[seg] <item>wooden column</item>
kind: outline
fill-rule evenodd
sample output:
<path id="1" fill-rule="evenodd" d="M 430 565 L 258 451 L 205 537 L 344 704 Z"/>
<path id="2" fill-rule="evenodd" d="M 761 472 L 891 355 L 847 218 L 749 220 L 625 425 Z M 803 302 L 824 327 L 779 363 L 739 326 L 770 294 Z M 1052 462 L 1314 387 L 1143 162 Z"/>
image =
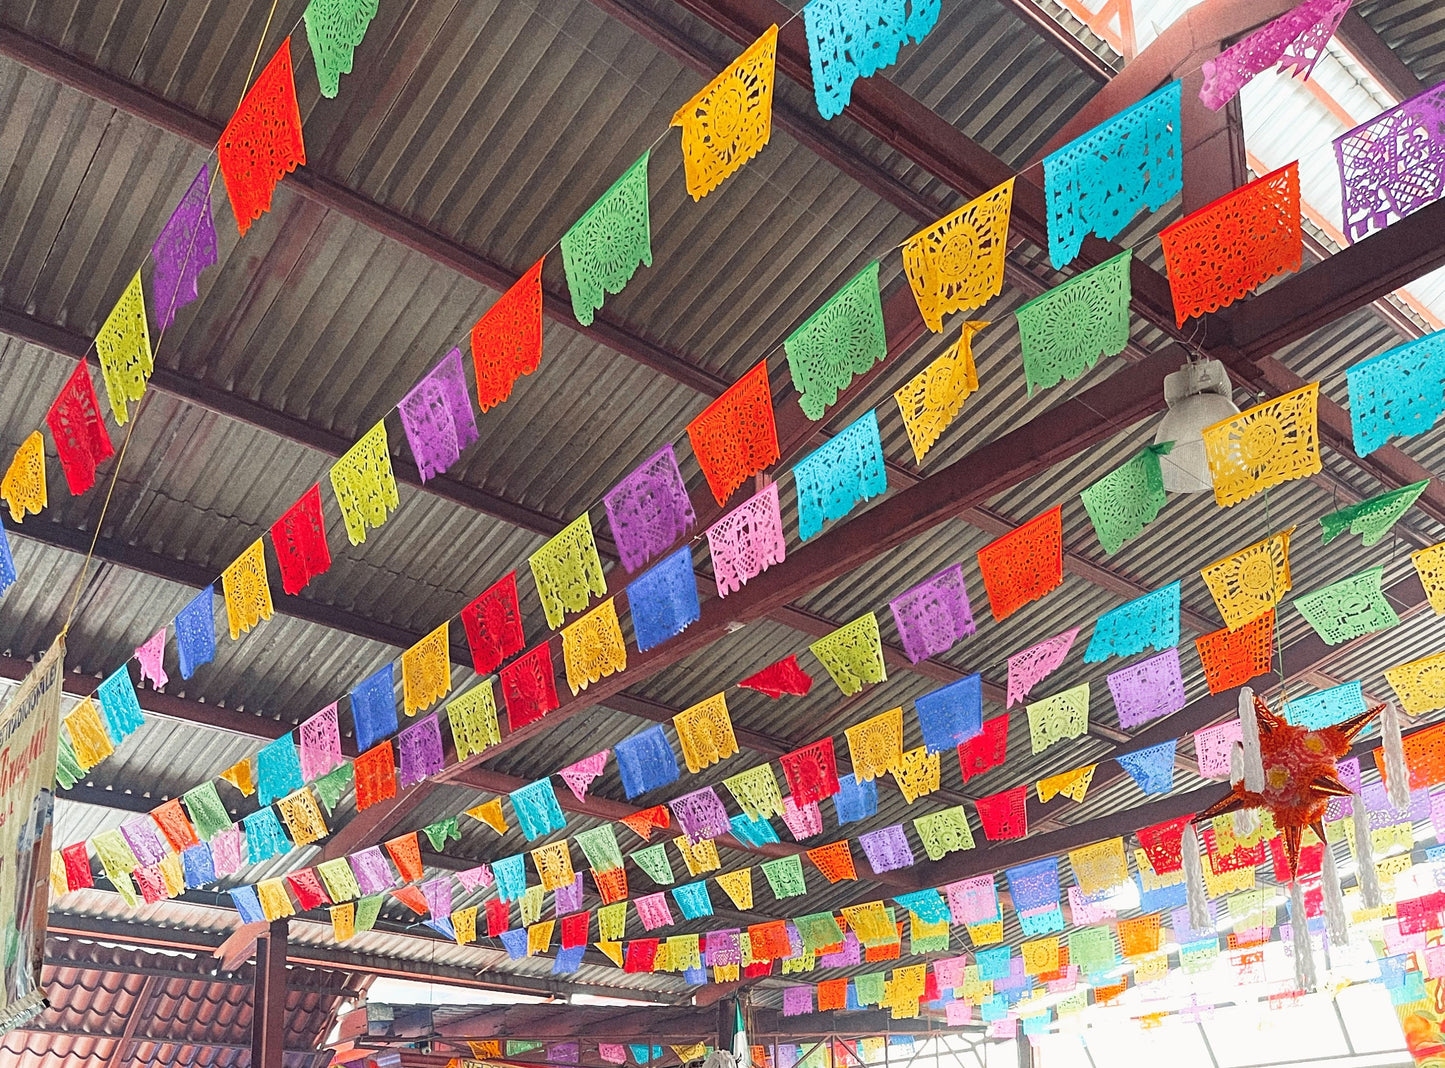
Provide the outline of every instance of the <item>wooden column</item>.
<path id="1" fill-rule="evenodd" d="M 287 990 L 287 966 L 288 924 L 285 917 L 271 922 L 266 934 L 256 940 L 256 963 L 253 984 L 253 1007 L 251 1055 L 251 1068 L 282 1068 L 285 1037 Z"/>

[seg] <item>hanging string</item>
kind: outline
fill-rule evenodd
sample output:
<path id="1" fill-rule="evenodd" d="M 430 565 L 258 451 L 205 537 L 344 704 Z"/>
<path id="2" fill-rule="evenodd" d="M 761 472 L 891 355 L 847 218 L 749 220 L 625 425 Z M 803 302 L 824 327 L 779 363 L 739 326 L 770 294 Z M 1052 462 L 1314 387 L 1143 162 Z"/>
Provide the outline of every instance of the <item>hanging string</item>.
<path id="1" fill-rule="evenodd" d="M 148 390 L 142 397 L 127 428 L 113 466 L 101 508 L 79 573 L 76 577 L 65 620 L 59 633 L 60 638 L 67 636 L 88 577 L 102 529 L 111 504 L 131 439 L 152 394 Z M 236 107 L 240 108 L 249 89 L 264 46 L 265 39 L 280 1 L 273 0 L 264 25 Z M 181 274 L 188 265 L 199 233 L 198 227 L 192 231 L 181 265 Z M 174 323 L 173 315 L 171 321 L 161 328 L 152 351 L 153 362 L 159 355 L 167 332 Z M 215 176 L 214 168 L 208 168 L 205 200 L 209 206 Z M 79 195 L 80 184 L 57 230 L 57 239 Z M 95 159 L 110 123 L 109 119 L 86 170 L 87 175 Z M 84 363 L 96 345 L 96 339 L 92 337 L 79 362 Z M 214 145 L 202 165 L 207 165 L 218 151 Z M 112 120 L 119 109 L 113 109 Z M 51 253 L 48 249 L 46 261 Z"/>

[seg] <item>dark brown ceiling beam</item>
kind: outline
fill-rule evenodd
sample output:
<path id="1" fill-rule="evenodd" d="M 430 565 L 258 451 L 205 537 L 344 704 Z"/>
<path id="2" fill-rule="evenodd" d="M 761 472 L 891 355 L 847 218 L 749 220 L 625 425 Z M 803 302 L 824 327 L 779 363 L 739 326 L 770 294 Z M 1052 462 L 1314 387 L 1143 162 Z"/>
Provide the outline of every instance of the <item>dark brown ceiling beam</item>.
<path id="1" fill-rule="evenodd" d="M 1310 335 L 1317 327 L 1364 307 L 1445 264 L 1445 244 L 1438 239 L 1445 226 L 1445 200 L 1437 201 L 1346 248 L 1213 316 L 1206 344 L 1221 342 L 1232 347 L 1249 359 L 1258 360 Z"/>

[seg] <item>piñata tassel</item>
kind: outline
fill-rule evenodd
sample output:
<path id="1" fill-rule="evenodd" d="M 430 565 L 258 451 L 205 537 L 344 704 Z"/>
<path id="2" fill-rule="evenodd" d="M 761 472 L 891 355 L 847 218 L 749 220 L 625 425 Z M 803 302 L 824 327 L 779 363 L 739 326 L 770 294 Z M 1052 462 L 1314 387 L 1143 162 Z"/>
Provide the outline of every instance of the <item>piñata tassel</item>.
<path id="1" fill-rule="evenodd" d="M 1236 836 L 1242 838 L 1247 837 L 1253 833 L 1258 825 L 1256 811 L 1251 808 L 1239 808 L 1232 813 L 1232 823 Z M 1237 785 L 1243 780 L 1243 751 L 1241 742 L 1235 742 L 1231 750 L 1230 763 L 1230 775 L 1231 785 Z"/>
<path id="2" fill-rule="evenodd" d="M 1182 844 L 1182 858 L 1185 877 L 1186 895 L 1190 926 L 1194 932 L 1205 933 L 1213 930 L 1213 922 L 1210 912 L 1207 891 L 1204 881 L 1200 843 L 1192 822 L 1185 826 Z"/>
<path id="3" fill-rule="evenodd" d="M 1373 853 L 1370 824 L 1362 797 L 1357 795 L 1353 798 L 1352 809 L 1358 884 L 1363 907 L 1367 909 L 1378 909 L 1382 903 L 1381 891 Z"/>
<path id="4" fill-rule="evenodd" d="M 1394 702 L 1386 701 L 1381 716 L 1381 725 L 1387 794 L 1391 806 L 1398 811 L 1407 811 L 1409 806 L 1409 770 L 1405 760 L 1399 715 Z"/>
<path id="5" fill-rule="evenodd" d="M 1315 964 L 1309 934 L 1301 881 L 1296 877 L 1291 883 L 1289 895 L 1294 969 L 1298 987 L 1301 991 L 1309 992 L 1315 989 L 1317 980 Z"/>
<path id="6" fill-rule="evenodd" d="M 1239 691 L 1239 717 L 1242 729 L 1244 785 L 1249 792 L 1258 794 L 1264 792 L 1265 780 L 1260 744 L 1259 730 L 1252 687 L 1244 686 Z"/>
<path id="7" fill-rule="evenodd" d="M 1348 924 L 1340 882 L 1332 848 L 1328 843 L 1324 843 L 1321 874 L 1322 886 L 1322 901 L 1327 933 L 1332 946 L 1348 945 L 1349 939 Z"/>

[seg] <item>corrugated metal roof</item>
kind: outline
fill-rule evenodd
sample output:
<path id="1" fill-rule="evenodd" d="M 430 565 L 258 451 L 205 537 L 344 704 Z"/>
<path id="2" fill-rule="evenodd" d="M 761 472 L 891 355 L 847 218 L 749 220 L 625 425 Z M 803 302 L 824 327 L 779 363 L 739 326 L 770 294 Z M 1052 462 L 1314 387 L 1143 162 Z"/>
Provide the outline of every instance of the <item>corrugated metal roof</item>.
<path id="1" fill-rule="evenodd" d="M 532 263 L 657 135 L 704 78 L 583 0 L 384 5 L 336 102 L 319 100 L 299 34 L 293 42 L 311 168 L 517 273 Z M 350 439 L 367 427 L 495 301 L 495 291 L 282 185 L 271 211 L 239 242 L 217 189 L 221 261 L 159 346 L 157 365 L 178 377 Z M 615 320 L 725 383 L 766 355 L 775 383 L 786 377 L 779 341 L 864 263 L 880 256 L 889 293 L 904 285 L 893 250 L 919 223 L 777 129 L 767 150 L 699 206 L 688 199 L 668 140 L 651 165 L 654 263 L 606 307 Z M 0 60 L 0 307 L 91 335 L 204 157 L 201 149 L 7 60 Z M 561 522 L 590 506 L 643 456 L 680 437 L 707 397 L 549 319 L 542 366 L 479 423 L 481 438 L 448 477 Z M 215 575 L 330 466 L 323 451 L 156 390 L 135 430 L 104 533 L 118 546 Z M 1293 522 L 1296 590 L 1305 591 L 1387 559 L 1387 583 L 1408 574 L 1405 535 L 1366 551 L 1352 538 L 1320 547 L 1312 524 L 1345 492 L 1367 497 L 1381 487 L 1332 454 L 1328 482 L 1293 483 L 1225 512 L 1206 497 L 1175 498 L 1141 538 L 1105 557 L 1077 495 L 1152 439 L 1153 421 L 1117 431 L 1108 441 L 987 503 L 1009 525 L 1063 503 L 1066 547 L 1077 562 L 1110 569 L 1141 591 L 1183 577 L 1185 606 L 1197 617 L 1215 618 L 1197 568 Z M 946 2 L 938 28 L 883 75 L 1015 167 L 1029 160 L 1096 85 L 1002 4 Z M 303 596 L 356 619 L 420 634 L 526 558 L 542 537 L 404 484 L 397 519 L 352 548 L 332 515 L 333 568 Z M 4 0 L 1 21 L 216 122 L 237 98 L 263 12 L 214 0 L 149 0 L 139 5 L 37 5 Z M 800 600 L 803 608 L 842 622 L 878 610 L 886 641 L 898 640 L 885 602 L 947 564 L 964 562 L 980 632 L 938 659 L 1001 684 L 1007 655 L 1116 606 L 1122 597 L 1071 572 L 1058 592 L 998 624 L 989 617 L 972 558 L 994 536 L 955 518 Z M 222 638 L 215 662 L 169 692 L 296 724 L 394 656 L 391 645 L 295 618 L 276 618 L 237 644 Z M 11 533 L 22 578 L 0 607 L 0 649 L 33 655 L 61 625 L 85 536 L 99 518 L 100 493 L 71 500 L 53 477 L 51 508 Z M 1010 312 L 1034 294 L 1011 282 L 983 312 L 995 323 L 975 343 L 981 389 L 921 468 L 931 474 L 1085 388 L 1129 371 L 1127 359 L 1106 359 L 1077 382 L 1027 398 Z M 70 639 L 70 663 L 90 674 L 108 671 L 194 595 L 192 586 L 120 564 L 102 564 L 87 585 Z M 260 747 L 257 741 L 156 717 L 88 777 L 92 801 L 109 789 L 160 802 Z M 819 682 L 808 697 L 780 700 L 729 690 L 736 726 L 801 744 L 933 690 L 940 679 L 907 669 L 846 702 L 804 653 Z M 681 709 L 813 640 L 799 629 L 765 619 L 632 687 L 638 696 Z M 1012 713 L 1009 763 L 962 788 L 946 758 L 943 796 L 909 805 L 885 786 L 876 817 L 846 829 L 853 835 L 1100 758 L 1112 745 L 1096 735 L 1030 755 L 1024 714 Z M 1345 367 L 1399 341 L 1382 318 L 1365 310 L 1315 332 L 1277 357 L 1343 402 Z M 646 719 L 594 706 L 545 739 L 489 760 L 488 768 L 531 781 L 633 734 Z M 8 340 L 0 353 L 12 401 L 0 415 L 0 442 L 13 447 L 37 424 L 73 363 L 38 346 Z M 954 339 L 951 331 L 893 358 L 833 424 L 877 408 L 896 493 L 915 467 L 891 393 Z M 540 977 L 551 960 L 504 961 L 495 943 L 469 948 L 388 929 L 357 936 L 358 951 Z M 1345 649 L 1329 671 L 1379 690 L 1382 667 L 1436 649 L 1442 626 L 1419 614 L 1366 647 Z M 166 902 L 127 914 L 112 894 L 68 894 L 62 907 L 97 916 L 228 932 L 235 913 L 190 902 Z M 826 130 L 902 186 L 949 208 L 960 198 L 881 141 L 838 119 Z M 536 844 L 465 819 L 445 861 L 454 867 L 519 853 Z M 1084 637 L 1043 693 L 1091 680 L 1095 724 L 1117 728 L 1099 666 L 1083 667 Z M 674 4 L 651 0 L 634 5 L 722 58 L 738 48 Z M 1417 1 L 1361 6 L 1387 37 L 1431 39 Z M 1141 796 L 1125 777 L 1056 817 L 1077 824 L 1135 806 Z M 57 838 L 82 838 L 129 816 L 97 805 L 61 803 Z M 407 816 L 411 830 L 477 803 L 478 791 L 446 785 Z M 578 981 L 677 992 L 677 977 L 623 975 L 590 955 Z M 1180 214 L 1177 202 L 1134 223 L 1120 240 L 1163 269 L 1153 234 Z M 637 800 L 648 805 L 721 780 L 761 759 L 747 753 Z M 810 910 L 887 892 L 880 883 L 824 885 L 810 869 Z M 1305 147 L 1283 139 L 1293 113 L 1282 107 L 1250 132 L 1287 156 Z M 236 881 L 273 877 L 318 856 L 314 847 L 241 871 Z M 1044 286 L 1060 277 L 1027 241 L 1010 257 Z M 783 79 L 777 105 L 818 124 L 808 92 Z M 135 1046 L 156 1063 L 215 1063 L 189 1047 Z M 1401 444 L 1432 470 L 1445 444 L 1439 429 Z M 1417 511 L 1400 528 L 1416 544 L 1440 540 L 1445 530 Z M 309 917 L 292 925 L 299 943 L 330 945 L 330 927 Z M 545 630 L 535 592 L 520 583 L 529 638 Z M 1135 321 L 1133 355 L 1162 349 L 1164 335 Z M 105 1051 L 56 1038 L 55 1053 L 82 1065 Z M 1339 61 L 1319 75 L 1342 93 L 1362 90 Z M 299 16 L 303 0 L 282 0 L 268 45 Z M 1198 699 L 1205 685 L 1185 636 L 1185 686 Z M 624 796 L 612 765 L 590 790 L 606 799 Z M 782 478 L 786 530 L 796 531 L 794 486 Z M 769 900 L 758 879 L 759 916 L 799 911 Z M 689 487 L 704 494 L 695 459 L 679 451 Z M 724 850 L 726 871 L 757 863 L 756 855 Z M 554 253 L 544 275 L 549 290 L 566 292 Z M 1286 606 L 1280 630 L 1293 640 L 1305 624 Z M 1326 174 L 1310 172 L 1309 193 L 1327 201 Z M 1428 64 L 1429 48 L 1404 49 L 1406 62 Z M 402 906 L 388 904 L 389 920 L 412 923 Z M 596 822 L 569 815 L 569 834 Z M 1175 791 L 1201 784 L 1181 770 Z M 619 827 L 624 852 L 642 843 Z M 652 891 L 634 867 L 634 893 Z M 1073 25 L 1101 55 L 1108 47 Z M 458 663 L 453 683 L 475 681 Z"/>

